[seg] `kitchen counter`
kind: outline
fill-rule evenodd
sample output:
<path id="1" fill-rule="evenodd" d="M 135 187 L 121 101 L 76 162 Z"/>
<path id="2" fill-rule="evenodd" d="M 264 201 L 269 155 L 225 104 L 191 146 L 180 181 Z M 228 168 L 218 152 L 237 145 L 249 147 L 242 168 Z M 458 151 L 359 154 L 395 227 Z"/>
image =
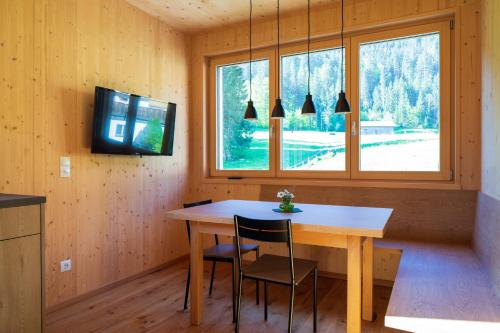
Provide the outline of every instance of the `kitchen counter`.
<path id="1" fill-rule="evenodd" d="M 8 194 L 0 193 L 0 208 L 9 208 L 14 207 L 34 205 L 41 204 L 46 202 L 46 198 L 41 196 L 22 195 L 12 194 Z"/>

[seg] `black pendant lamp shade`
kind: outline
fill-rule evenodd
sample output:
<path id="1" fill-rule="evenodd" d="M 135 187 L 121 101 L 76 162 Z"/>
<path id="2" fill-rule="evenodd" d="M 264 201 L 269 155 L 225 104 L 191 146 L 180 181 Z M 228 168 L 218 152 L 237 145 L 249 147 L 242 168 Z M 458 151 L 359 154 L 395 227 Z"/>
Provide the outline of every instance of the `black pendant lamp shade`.
<path id="1" fill-rule="evenodd" d="M 276 103 L 273 109 L 271 116 L 273 118 L 284 118 L 285 116 L 285 112 L 280 98 L 276 98 Z"/>
<path id="2" fill-rule="evenodd" d="M 345 92 L 343 91 L 344 79 L 344 47 L 343 40 L 344 18 L 343 19 L 344 12 L 344 1 L 342 0 L 341 3 L 341 34 L 342 46 L 341 50 L 342 54 L 341 71 L 341 89 L 335 109 L 335 113 L 347 113 L 351 112 L 349 103 L 348 102 L 346 98 Z"/>
<path id="3" fill-rule="evenodd" d="M 247 107 L 245 112 L 244 119 L 251 120 L 256 120 L 257 118 L 257 112 L 254 106 L 252 99 L 252 0 L 250 0 L 250 4 L 249 27 L 249 60 L 250 58 L 249 65 L 249 99 Z"/>
<path id="4" fill-rule="evenodd" d="M 257 112 L 255 108 L 252 100 L 249 100 L 248 103 L 244 117 L 244 119 L 250 120 L 254 120 L 257 119 Z"/>
<path id="5" fill-rule="evenodd" d="M 335 113 L 346 113 L 350 112 L 350 106 L 346 98 L 345 94 L 346 93 L 342 91 L 339 93 L 339 97 L 335 108 Z"/>
<path id="6" fill-rule="evenodd" d="M 310 78 L 311 74 L 310 65 L 310 0 L 308 0 L 308 49 L 307 53 L 308 67 L 308 94 L 306 95 L 306 99 L 303 105 L 302 110 L 302 115 L 314 115 L 316 112 L 315 108 L 310 91 Z"/>
<path id="7" fill-rule="evenodd" d="M 302 110 L 302 115 L 315 115 L 316 113 L 316 112 L 313 100 L 311 94 L 307 94 L 306 97 L 306 99 L 303 105 Z"/>
<path id="8" fill-rule="evenodd" d="M 277 96 L 273 110 L 271 116 L 271 118 L 277 119 L 285 117 L 285 113 L 280 96 L 279 91 L 279 83 L 277 78 L 276 81 L 276 88 Z M 277 0 L 277 43 L 278 61 L 280 61 L 280 31 L 279 0 Z"/>

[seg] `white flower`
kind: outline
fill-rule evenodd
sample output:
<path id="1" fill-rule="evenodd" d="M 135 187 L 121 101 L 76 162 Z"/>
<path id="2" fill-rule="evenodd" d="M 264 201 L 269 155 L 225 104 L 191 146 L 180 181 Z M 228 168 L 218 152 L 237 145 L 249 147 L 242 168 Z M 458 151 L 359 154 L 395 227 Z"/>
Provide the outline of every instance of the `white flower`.
<path id="1" fill-rule="evenodd" d="M 294 194 L 290 192 L 286 189 L 285 188 L 282 192 L 278 192 L 277 194 L 277 198 L 284 199 L 291 199 L 295 198 Z"/>

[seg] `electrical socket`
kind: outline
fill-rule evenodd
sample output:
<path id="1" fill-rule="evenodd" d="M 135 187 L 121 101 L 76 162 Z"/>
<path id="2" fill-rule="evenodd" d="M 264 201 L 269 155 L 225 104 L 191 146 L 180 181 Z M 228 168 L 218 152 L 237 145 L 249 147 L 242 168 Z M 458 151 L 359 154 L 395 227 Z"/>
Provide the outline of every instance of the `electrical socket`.
<path id="1" fill-rule="evenodd" d="M 72 264 L 71 259 L 67 259 L 60 262 L 60 268 L 61 272 L 64 272 L 71 271 Z"/>

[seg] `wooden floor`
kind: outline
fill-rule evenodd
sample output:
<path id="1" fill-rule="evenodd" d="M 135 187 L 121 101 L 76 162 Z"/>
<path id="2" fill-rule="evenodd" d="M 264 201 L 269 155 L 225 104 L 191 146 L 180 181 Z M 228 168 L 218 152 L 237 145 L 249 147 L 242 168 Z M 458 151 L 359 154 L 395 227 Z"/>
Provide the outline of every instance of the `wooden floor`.
<path id="1" fill-rule="evenodd" d="M 119 333 L 144 332 L 233 332 L 231 304 L 231 273 L 228 264 L 218 264 L 213 295 L 209 298 L 206 291 L 204 323 L 199 327 L 191 327 L 189 311 L 182 312 L 187 262 L 183 262 L 138 279 L 48 315 L 46 333 L 62 332 L 66 333 L 93 332 Z M 270 301 L 268 322 L 264 321 L 263 304 L 256 306 L 255 301 L 255 283 L 246 280 L 243 287 L 244 298 L 242 304 L 240 331 L 256 333 L 265 332 L 286 332 L 288 318 L 287 313 L 289 298 L 288 287 L 270 285 Z M 346 332 L 346 281 L 319 277 L 318 285 L 318 332 Z M 312 280 L 306 280 L 304 284 L 296 290 L 296 301 L 294 311 L 294 332 L 312 332 Z M 377 316 L 375 323 L 363 322 L 363 332 L 376 333 L 400 332 L 383 326 L 383 320 L 391 290 L 385 287 L 374 287 L 374 305 Z M 208 286 L 208 270 L 205 274 L 205 286 Z"/>

